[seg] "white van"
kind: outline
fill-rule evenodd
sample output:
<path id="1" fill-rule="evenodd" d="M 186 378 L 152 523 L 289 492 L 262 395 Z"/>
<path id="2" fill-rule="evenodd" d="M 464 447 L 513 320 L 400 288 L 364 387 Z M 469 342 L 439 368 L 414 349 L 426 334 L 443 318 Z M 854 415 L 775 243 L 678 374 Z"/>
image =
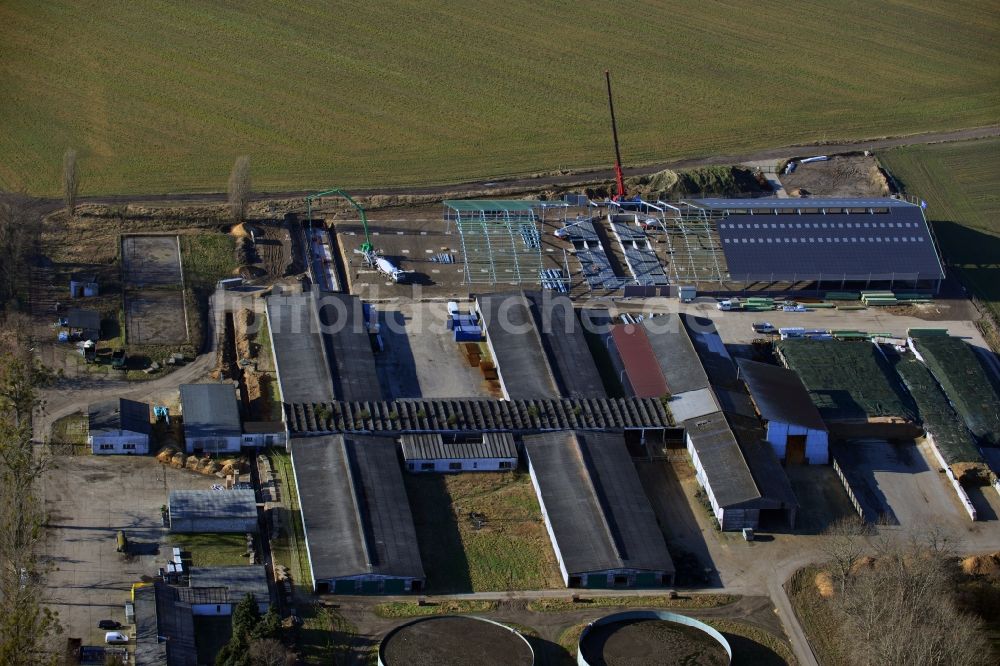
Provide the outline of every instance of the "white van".
<path id="1" fill-rule="evenodd" d="M 105 644 L 125 644 L 129 643 L 129 636 L 123 633 L 116 631 L 110 631 L 105 634 Z"/>

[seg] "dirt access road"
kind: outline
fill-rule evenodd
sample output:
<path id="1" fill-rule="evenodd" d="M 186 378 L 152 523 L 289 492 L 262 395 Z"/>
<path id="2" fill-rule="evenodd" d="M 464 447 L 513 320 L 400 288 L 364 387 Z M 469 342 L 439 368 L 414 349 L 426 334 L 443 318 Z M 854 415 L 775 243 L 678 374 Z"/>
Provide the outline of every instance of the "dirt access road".
<path id="1" fill-rule="evenodd" d="M 821 152 L 831 154 L 869 150 L 873 151 L 902 146 L 959 141 L 1000 136 L 1000 125 L 957 130 L 839 143 L 820 143 L 786 146 L 760 150 L 747 154 L 704 156 L 623 169 L 626 177 L 651 174 L 666 169 L 686 169 L 706 166 L 765 161 Z M 563 186 L 613 180 L 614 170 L 606 169 L 548 176 L 479 181 L 423 187 L 408 187 L 352 190 L 352 195 L 359 196 L 383 195 L 447 195 L 459 196 L 464 192 L 476 192 L 494 187 L 507 189 L 540 190 L 555 186 Z M 178 193 L 157 195 L 121 195 L 80 197 L 79 203 L 117 204 L 165 202 L 224 202 L 228 196 L 223 193 Z M 303 197 L 314 191 L 261 192 L 253 195 L 254 200 Z M 53 205 L 61 205 L 61 200 L 49 199 Z"/>

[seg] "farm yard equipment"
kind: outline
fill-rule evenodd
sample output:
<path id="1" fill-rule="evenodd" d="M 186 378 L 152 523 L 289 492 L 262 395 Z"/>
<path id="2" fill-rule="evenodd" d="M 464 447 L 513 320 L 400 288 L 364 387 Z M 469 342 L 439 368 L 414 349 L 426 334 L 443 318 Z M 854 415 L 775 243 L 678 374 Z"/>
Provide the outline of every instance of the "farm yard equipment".
<path id="1" fill-rule="evenodd" d="M 325 196 L 337 195 L 342 197 L 358 211 L 363 226 L 365 241 L 353 252 L 361 255 L 368 266 L 398 283 L 405 282 L 411 272 L 402 270 L 390 260 L 382 256 L 374 249 L 366 215 L 364 208 L 342 189 L 334 188 L 329 190 L 315 194 L 306 196 L 307 206 L 307 213 L 310 236 L 312 232 L 312 202 Z"/>

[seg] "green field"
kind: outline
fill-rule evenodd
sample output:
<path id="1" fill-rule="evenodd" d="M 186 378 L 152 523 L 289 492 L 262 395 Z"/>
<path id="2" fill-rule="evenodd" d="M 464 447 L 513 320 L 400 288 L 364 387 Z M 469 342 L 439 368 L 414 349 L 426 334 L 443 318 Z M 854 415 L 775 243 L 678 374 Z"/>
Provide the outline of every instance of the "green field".
<path id="1" fill-rule="evenodd" d="M 129 2 L 8 0 L 0 5 L 0 187 L 56 194 L 62 153 L 70 145 L 79 151 L 83 194 L 223 190 L 235 155 L 249 154 L 258 189 L 439 183 L 558 169 L 608 165 L 612 155 L 602 71 L 612 69 L 624 159 L 628 165 L 803 142 L 884 136 L 986 125 L 999 121 L 1000 8 L 994 3 L 913 1 L 893 4 L 848 0 L 743 3 L 651 0 L 609 4 L 595 0 L 485 3 L 432 0 L 361 3 L 307 1 L 289 5 L 264 1 L 192 3 L 147 0 Z"/>
<path id="2" fill-rule="evenodd" d="M 217 566 L 228 566 L 249 565 L 249 558 L 245 557 L 246 549 L 246 534 L 200 533 L 171 533 L 170 538 L 170 545 L 180 547 L 183 551 L 191 553 L 191 565 L 196 567 Z"/>
<path id="3" fill-rule="evenodd" d="M 513 473 L 426 474 L 405 474 L 404 478 L 416 528 L 421 557 L 427 578 L 427 592 L 444 593 L 556 588 L 563 586 L 529 474 L 518 471 Z M 471 514 L 480 514 L 486 519 L 479 529 L 471 521 Z"/>
<path id="4" fill-rule="evenodd" d="M 988 304 L 996 318 L 1000 321 L 1000 139 L 984 139 L 976 141 L 898 148 L 880 155 L 880 160 L 907 193 L 925 199 L 928 204 L 926 215 L 933 225 L 943 255 L 947 263 L 956 270 L 962 280 Z"/>

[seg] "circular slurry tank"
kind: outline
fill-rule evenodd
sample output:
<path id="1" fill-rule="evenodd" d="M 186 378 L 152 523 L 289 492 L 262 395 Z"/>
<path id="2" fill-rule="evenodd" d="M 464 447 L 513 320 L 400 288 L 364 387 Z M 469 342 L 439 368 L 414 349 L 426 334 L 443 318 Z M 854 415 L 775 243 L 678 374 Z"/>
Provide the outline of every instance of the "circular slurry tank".
<path id="1" fill-rule="evenodd" d="M 586 627 L 580 637 L 577 663 L 581 666 L 664 666 L 682 664 L 686 666 L 729 666 L 732 656 L 731 647 L 721 633 L 704 623 L 689 617 L 664 611 L 645 610 L 618 613 L 600 618 Z"/>
<path id="2" fill-rule="evenodd" d="M 466 616 L 439 616 L 420 619 L 403 625 L 391 631 L 379 644 L 379 665 L 385 666 L 532 666 L 534 662 L 534 652 L 529 643 L 519 632 L 504 625 L 482 618 Z"/>

